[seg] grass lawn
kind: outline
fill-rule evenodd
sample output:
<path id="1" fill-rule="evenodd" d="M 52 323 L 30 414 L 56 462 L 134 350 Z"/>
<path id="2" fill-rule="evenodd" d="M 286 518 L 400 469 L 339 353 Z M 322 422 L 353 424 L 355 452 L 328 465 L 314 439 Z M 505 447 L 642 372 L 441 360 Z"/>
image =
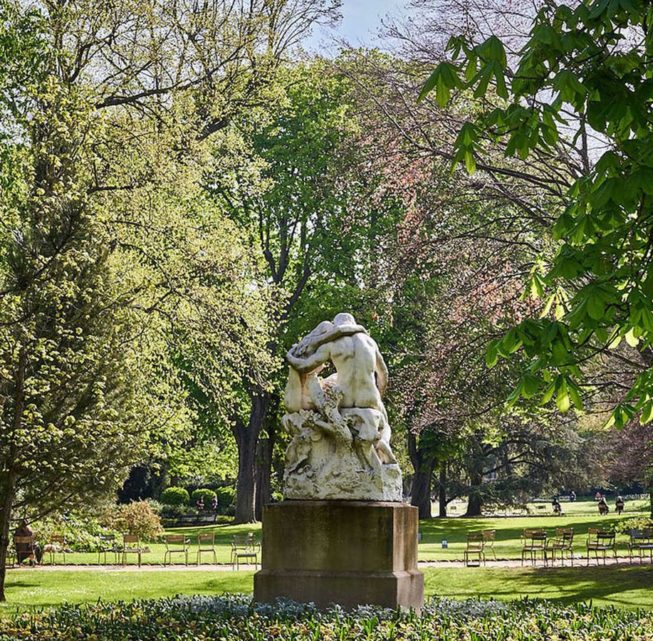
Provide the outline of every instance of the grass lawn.
<path id="1" fill-rule="evenodd" d="M 544 598 L 564 604 L 590 600 L 597 605 L 614 605 L 627 608 L 642 607 L 653 607 L 653 569 L 649 567 L 608 567 L 538 569 L 530 568 L 428 568 L 424 570 L 427 595 L 445 596 L 459 599 L 477 597 L 510 600 L 523 597 Z M 77 603 L 104 600 L 126 600 L 172 596 L 178 594 L 203 594 L 213 595 L 229 592 L 248 593 L 252 591 L 252 572 L 180 571 L 127 571 L 61 570 L 43 571 L 26 569 L 9 572 L 7 582 L 9 602 L 0 606 L 0 613 L 33 607 L 49 607 L 65 602 Z"/>
<path id="2" fill-rule="evenodd" d="M 419 557 L 420 561 L 441 560 L 462 560 L 467 533 L 487 529 L 497 530 L 495 549 L 499 559 L 519 559 L 521 548 L 520 535 L 524 528 L 545 528 L 553 535 L 556 527 L 573 527 L 575 531 L 575 549 L 578 554 L 584 553 L 587 532 L 590 527 L 608 526 L 621 520 L 635 516 L 646 516 L 647 501 L 631 502 L 627 504 L 627 512 L 620 517 L 612 512 L 607 517 L 598 517 L 594 501 L 564 504 L 564 516 L 538 515 L 519 517 L 448 518 L 422 521 L 420 525 L 422 540 L 419 546 Z M 196 535 L 198 531 L 214 531 L 216 536 L 216 550 L 219 563 L 230 563 L 230 546 L 234 535 L 252 532 L 260 535 L 260 524 L 254 525 L 223 525 L 167 529 L 169 533 L 185 534 L 192 541 L 189 563 L 196 563 Z M 162 543 L 147 544 L 151 551 L 143 555 L 143 564 L 163 564 L 165 547 Z M 98 558 L 96 553 L 73 553 L 66 556 L 66 564 L 97 564 Z M 628 536 L 621 535 L 617 538 L 620 554 L 625 555 Z M 183 563 L 183 555 L 175 554 L 173 560 L 177 563 Z M 449 542 L 449 549 L 442 549 L 441 542 L 444 538 Z M 128 563 L 136 563 L 135 555 L 129 555 Z M 202 557 L 204 562 L 211 562 L 207 553 Z M 61 564 L 61 555 L 56 555 L 55 562 Z M 546 511 L 550 512 L 550 505 L 546 504 Z M 112 557 L 108 554 L 107 561 L 112 562 Z M 48 562 L 47 554 L 43 561 Z"/>

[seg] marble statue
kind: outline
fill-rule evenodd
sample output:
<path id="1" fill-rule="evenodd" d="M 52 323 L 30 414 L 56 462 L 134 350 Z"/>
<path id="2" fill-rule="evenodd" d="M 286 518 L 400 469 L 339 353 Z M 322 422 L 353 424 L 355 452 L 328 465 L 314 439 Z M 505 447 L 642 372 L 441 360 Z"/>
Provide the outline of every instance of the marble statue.
<path id="1" fill-rule="evenodd" d="M 390 445 L 391 430 L 382 398 L 387 387 L 388 371 L 377 344 L 351 314 L 340 313 L 332 321 L 324 321 L 290 349 L 286 356 L 290 367 L 285 396 L 286 413 L 282 419 L 283 427 L 293 436 L 287 451 L 284 478 L 284 495 L 291 499 L 332 499 L 402 501 L 402 475 Z M 336 372 L 324 378 L 319 375 L 331 365 Z"/>

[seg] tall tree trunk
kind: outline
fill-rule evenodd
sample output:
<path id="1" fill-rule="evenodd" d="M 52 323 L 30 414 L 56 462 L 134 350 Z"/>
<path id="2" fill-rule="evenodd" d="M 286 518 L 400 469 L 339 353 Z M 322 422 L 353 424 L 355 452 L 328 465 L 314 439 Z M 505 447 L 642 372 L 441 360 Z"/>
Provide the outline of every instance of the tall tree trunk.
<path id="1" fill-rule="evenodd" d="M 482 512 L 482 505 L 483 503 L 481 494 L 482 474 L 477 472 L 475 472 L 470 475 L 470 486 L 468 496 L 468 507 L 465 516 L 472 517 L 481 516 Z"/>
<path id="2" fill-rule="evenodd" d="M 9 543 L 11 518 L 16 491 L 17 477 L 15 464 L 17 452 L 15 442 L 11 442 L 4 460 L 4 466 L 7 471 L 2 490 L 2 501 L 0 517 L 0 602 L 6 601 L 5 588 L 7 554 Z M 12 426 L 13 435 L 17 434 L 22 426 L 22 420 L 25 402 L 24 385 L 27 362 L 27 354 L 24 347 L 19 352 L 18 367 L 15 379 L 15 389 Z"/>
<path id="3" fill-rule="evenodd" d="M 266 417 L 269 400 L 269 394 L 261 390 L 257 390 L 251 395 L 252 403 L 249 420 L 247 426 L 239 422 L 233 429 L 238 449 L 238 474 L 236 486 L 236 498 L 235 523 L 247 523 L 256 522 L 256 513 L 255 509 L 256 497 L 256 459 L 258 439 Z"/>
<path id="4" fill-rule="evenodd" d="M 0 508 L 0 602 L 6 601 L 5 588 L 7 553 L 10 540 L 10 528 L 12 511 L 15 494 L 15 474 L 11 470 L 3 486 L 2 504 Z"/>
<path id="5" fill-rule="evenodd" d="M 271 476 L 272 472 L 272 462 L 274 447 L 276 440 L 276 426 L 275 422 L 276 416 L 272 416 L 267 429 L 267 437 L 263 439 L 259 439 L 257 450 L 257 456 L 255 514 L 257 520 L 262 520 L 263 507 L 267 504 L 271 502 L 272 496 Z M 269 415 L 273 414 L 270 410 Z"/>
<path id="6" fill-rule="evenodd" d="M 439 518 L 447 518 L 447 495 L 446 491 L 447 471 L 447 466 L 446 461 L 443 461 L 440 466 L 439 472 L 438 491 L 439 513 Z"/>
<path id="7" fill-rule="evenodd" d="M 411 498 L 411 505 L 416 506 L 418 509 L 420 519 L 432 518 L 431 503 L 431 480 L 435 463 L 435 458 L 426 456 L 424 452 L 418 447 L 417 438 L 410 430 L 408 433 L 408 448 L 410 457 L 414 470 L 414 474 L 410 492 Z"/>

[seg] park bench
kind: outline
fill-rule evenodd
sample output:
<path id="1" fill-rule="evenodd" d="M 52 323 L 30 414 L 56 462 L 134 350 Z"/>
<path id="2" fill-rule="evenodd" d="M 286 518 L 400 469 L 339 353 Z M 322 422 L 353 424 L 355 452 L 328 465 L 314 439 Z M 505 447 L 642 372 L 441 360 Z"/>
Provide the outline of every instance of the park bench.
<path id="1" fill-rule="evenodd" d="M 555 533 L 555 537 L 548 542 L 548 549 L 551 553 L 553 563 L 554 563 L 559 552 L 562 564 L 564 566 L 565 554 L 566 553 L 573 567 L 573 550 L 574 530 L 571 528 L 556 528 Z"/>
<path id="2" fill-rule="evenodd" d="M 185 565 L 188 565 L 188 558 L 190 539 L 189 539 L 183 535 L 177 534 L 169 534 L 164 537 L 165 548 L 164 559 L 164 567 L 169 561 L 172 565 L 172 558 L 173 554 L 184 554 Z"/>
<path id="3" fill-rule="evenodd" d="M 232 566 L 239 570 L 239 565 L 241 561 L 254 562 L 255 566 L 258 564 L 258 554 L 260 550 L 260 543 L 256 541 L 253 534 L 250 533 L 245 535 L 236 535 L 233 537 L 231 551 L 231 560 Z"/>
<path id="4" fill-rule="evenodd" d="M 467 534 L 466 548 L 464 551 L 464 564 L 468 567 L 477 567 L 481 565 L 481 561 L 485 565 L 486 561 L 485 548 L 485 539 L 482 531 Z"/>
<path id="5" fill-rule="evenodd" d="M 608 551 L 612 550 L 615 559 L 617 558 L 616 547 L 616 537 L 615 532 L 596 528 L 589 528 L 588 532 L 587 547 L 587 565 L 589 565 L 591 553 L 593 551 L 598 565 L 599 562 L 599 553 L 601 553 L 605 565 Z"/>
<path id="6" fill-rule="evenodd" d="M 629 555 L 630 562 L 632 563 L 635 551 L 640 560 L 640 565 L 643 561 L 643 557 L 646 552 L 648 552 L 651 563 L 653 563 L 653 528 L 646 528 L 642 529 L 632 529 L 630 532 L 630 539 L 628 543 Z"/>
<path id="7" fill-rule="evenodd" d="M 537 559 L 537 555 L 541 553 L 545 566 L 547 563 L 547 534 L 544 530 L 526 529 L 522 533 L 522 537 L 521 564 L 524 565 L 525 557 L 530 554 L 531 563 L 535 566 Z"/>

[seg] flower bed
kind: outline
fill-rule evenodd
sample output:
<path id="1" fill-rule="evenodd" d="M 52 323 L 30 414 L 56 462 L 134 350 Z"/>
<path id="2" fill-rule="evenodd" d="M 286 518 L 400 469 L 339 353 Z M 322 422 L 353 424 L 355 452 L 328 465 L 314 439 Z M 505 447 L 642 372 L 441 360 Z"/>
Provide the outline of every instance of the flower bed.
<path id="1" fill-rule="evenodd" d="M 127 639 L 141 641 L 226 641 L 247 640 L 342 641 L 346 639 L 428 641 L 650 641 L 653 637 L 653 611 L 628 611 L 615 608 L 593 608 L 587 605 L 559 606 L 542 601 L 521 601 L 508 604 L 494 601 L 433 599 L 426 603 L 421 616 L 364 606 L 350 613 L 337 608 L 325 613 L 318 613 L 313 607 L 289 602 L 275 605 L 252 605 L 250 596 L 196 597 L 98 604 L 60 607 L 54 610 L 16 616 L 0 622 L 0 640 L 79 641 L 122 641 Z"/>

